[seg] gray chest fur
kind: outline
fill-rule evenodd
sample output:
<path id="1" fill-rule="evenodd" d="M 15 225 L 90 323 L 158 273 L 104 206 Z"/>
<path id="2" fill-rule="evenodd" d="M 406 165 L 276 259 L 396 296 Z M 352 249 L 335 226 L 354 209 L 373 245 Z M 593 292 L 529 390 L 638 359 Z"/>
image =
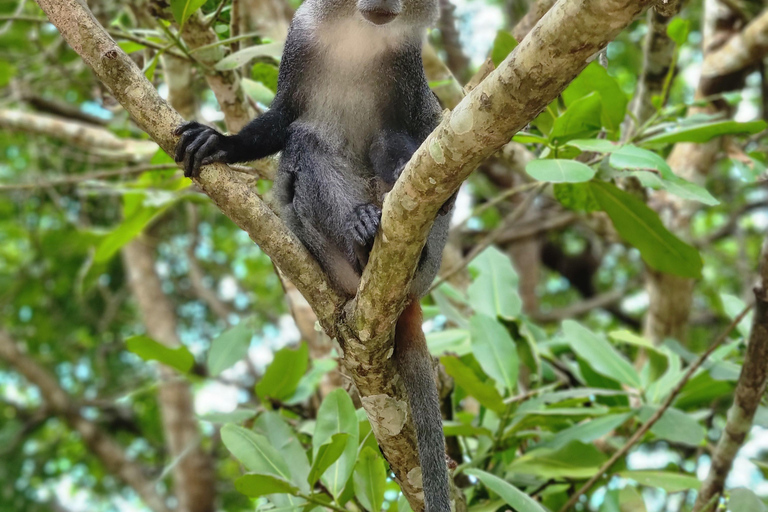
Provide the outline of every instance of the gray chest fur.
<path id="1" fill-rule="evenodd" d="M 397 26 L 375 27 L 358 16 L 347 19 L 323 23 L 309 27 L 308 34 L 312 41 L 313 69 L 304 79 L 302 99 L 305 108 L 298 121 L 312 126 L 326 135 L 328 141 L 337 145 L 337 149 L 353 157 L 365 157 L 373 137 L 381 128 L 387 104 L 392 99 L 390 94 L 395 78 L 386 65 L 387 57 L 407 41 L 408 33 Z"/>

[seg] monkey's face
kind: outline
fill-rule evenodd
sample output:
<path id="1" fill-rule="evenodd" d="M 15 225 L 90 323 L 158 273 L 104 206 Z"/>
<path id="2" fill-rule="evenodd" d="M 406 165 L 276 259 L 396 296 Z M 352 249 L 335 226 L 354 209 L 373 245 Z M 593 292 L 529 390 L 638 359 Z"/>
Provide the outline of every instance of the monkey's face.
<path id="1" fill-rule="evenodd" d="M 438 5 L 436 0 L 357 0 L 357 9 L 366 21 L 379 26 L 389 24 L 400 17 L 405 23 L 413 23 L 417 25 L 428 25 L 433 23 L 437 16 L 438 10 Z"/>

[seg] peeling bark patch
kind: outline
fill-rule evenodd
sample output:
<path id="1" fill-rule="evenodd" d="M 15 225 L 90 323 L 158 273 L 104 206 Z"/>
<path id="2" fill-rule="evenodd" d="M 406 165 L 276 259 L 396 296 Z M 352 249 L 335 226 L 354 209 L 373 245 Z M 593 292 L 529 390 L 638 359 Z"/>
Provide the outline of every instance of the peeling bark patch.
<path id="1" fill-rule="evenodd" d="M 401 431 L 406 422 L 408 406 L 406 402 L 397 400 L 388 395 L 373 395 L 366 397 L 362 397 L 361 400 L 368 415 L 377 438 L 381 435 L 390 437 L 398 435 Z"/>
<path id="2" fill-rule="evenodd" d="M 107 59 L 113 60 L 117 58 L 118 56 L 118 52 L 113 49 L 104 53 L 103 57 Z"/>
<path id="3" fill-rule="evenodd" d="M 422 475 L 422 471 L 420 465 L 410 470 L 407 474 L 407 478 L 410 485 L 414 487 L 419 489 L 423 488 Z"/>
<path id="4" fill-rule="evenodd" d="M 456 134 L 461 135 L 469 132 L 473 128 L 474 122 L 474 115 L 471 107 L 469 104 L 470 102 L 465 100 L 460 103 L 453 112 L 450 119 L 450 126 Z"/>
<path id="5" fill-rule="evenodd" d="M 440 143 L 437 139 L 433 139 L 429 145 L 429 151 L 430 155 L 436 163 L 440 164 L 444 164 L 446 160 L 442 147 Z"/>

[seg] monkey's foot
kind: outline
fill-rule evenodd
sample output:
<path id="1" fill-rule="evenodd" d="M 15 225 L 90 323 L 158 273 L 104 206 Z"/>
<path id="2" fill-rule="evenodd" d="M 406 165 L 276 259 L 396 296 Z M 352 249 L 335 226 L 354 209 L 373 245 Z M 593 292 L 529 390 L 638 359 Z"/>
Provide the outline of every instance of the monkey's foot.
<path id="1" fill-rule="evenodd" d="M 193 121 L 184 123 L 174 130 L 174 134 L 182 137 L 176 147 L 175 160 L 178 163 L 184 162 L 184 177 L 199 177 L 201 166 L 216 162 L 225 162 L 227 154 L 225 143 L 226 137 L 214 129 Z"/>
<path id="2" fill-rule="evenodd" d="M 373 243 L 379 226 L 382 213 L 380 209 L 375 205 L 371 204 L 363 204 L 354 209 L 350 217 L 350 224 L 349 229 L 355 242 L 363 247 L 370 247 Z"/>

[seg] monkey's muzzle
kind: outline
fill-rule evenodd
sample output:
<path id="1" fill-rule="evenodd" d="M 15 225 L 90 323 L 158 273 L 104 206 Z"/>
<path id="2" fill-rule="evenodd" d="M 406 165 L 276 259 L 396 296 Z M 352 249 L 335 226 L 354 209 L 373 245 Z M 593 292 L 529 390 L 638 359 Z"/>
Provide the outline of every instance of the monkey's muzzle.
<path id="1" fill-rule="evenodd" d="M 362 16 L 368 21 L 376 25 L 384 25 L 392 21 L 397 17 L 399 13 L 385 10 L 376 9 L 374 10 L 361 10 Z"/>

